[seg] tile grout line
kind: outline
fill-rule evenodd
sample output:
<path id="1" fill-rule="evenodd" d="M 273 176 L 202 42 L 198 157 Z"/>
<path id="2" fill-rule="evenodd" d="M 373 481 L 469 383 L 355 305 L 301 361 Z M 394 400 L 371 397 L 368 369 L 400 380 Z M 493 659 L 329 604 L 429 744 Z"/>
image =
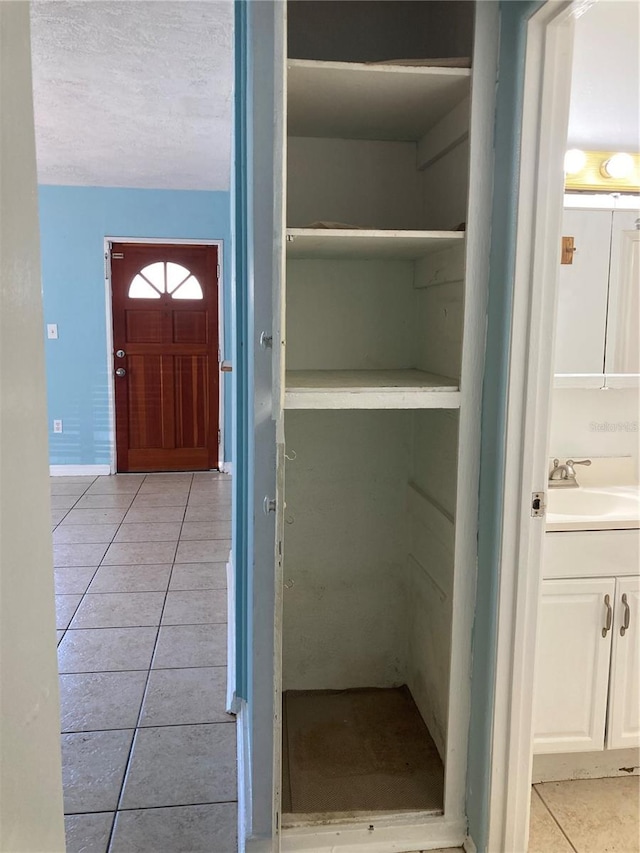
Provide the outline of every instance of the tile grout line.
<path id="1" fill-rule="evenodd" d="M 167 585 L 161 610 L 159 616 L 157 632 L 149 662 L 146 679 L 139 710 L 127 759 L 112 823 L 106 848 L 107 853 L 111 853 L 112 846 L 118 813 L 125 810 L 121 806 L 126 785 L 131 768 L 134 750 L 136 743 L 142 717 L 143 710 L 148 692 L 151 673 L 156 655 L 163 617 L 175 564 L 179 541 L 179 536 L 175 548 Z M 193 480 L 192 474 L 185 504 L 185 515 Z M 184 515 L 181 527 L 184 522 Z M 146 476 L 143 483 L 147 480 Z"/>
<path id="2" fill-rule="evenodd" d="M 535 792 L 540 799 L 543 804 L 553 820 L 558 827 L 560 831 L 567 841 L 574 853 L 580 853 L 574 845 L 562 826 L 545 800 L 540 792 L 535 785 L 533 787 Z"/>
<path id="3" fill-rule="evenodd" d="M 63 673 L 58 674 L 62 676 L 89 675 L 108 673 L 119 673 L 146 672 L 148 668 L 141 669 L 111 670 L 100 670 L 97 672 L 94 670 L 86 670 Z M 156 671 L 163 672 L 171 670 L 198 669 L 208 668 L 213 669 L 225 669 L 227 664 L 221 664 L 202 667 L 203 666 L 166 667 L 158 667 Z M 197 623 L 203 625 L 216 623 Z"/>

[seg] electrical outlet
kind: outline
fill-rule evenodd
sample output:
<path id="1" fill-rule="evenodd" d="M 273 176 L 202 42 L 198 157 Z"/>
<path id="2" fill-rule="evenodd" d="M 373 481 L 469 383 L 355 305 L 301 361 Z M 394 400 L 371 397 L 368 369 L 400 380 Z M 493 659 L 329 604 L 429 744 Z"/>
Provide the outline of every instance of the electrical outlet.
<path id="1" fill-rule="evenodd" d="M 47 324 L 47 335 L 48 339 L 58 339 L 58 328 L 57 324 Z"/>
<path id="2" fill-rule="evenodd" d="M 55 419 L 57 420 L 53 420 L 53 432 L 56 433 L 62 433 L 63 431 L 63 424 L 62 420 Z"/>

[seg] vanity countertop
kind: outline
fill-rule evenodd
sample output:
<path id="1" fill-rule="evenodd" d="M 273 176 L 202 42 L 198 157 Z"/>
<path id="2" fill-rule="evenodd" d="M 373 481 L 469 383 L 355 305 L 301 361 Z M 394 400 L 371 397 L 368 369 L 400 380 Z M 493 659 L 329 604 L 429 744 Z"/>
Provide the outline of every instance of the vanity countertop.
<path id="1" fill-rule="evenodd" d="M 547 522 L 546 531 L 595 530 L 634 529 L 640 527 L 640 487 L 636 485 L 588 485 L 575 488 L 550 488 L 548 492 Z"/>

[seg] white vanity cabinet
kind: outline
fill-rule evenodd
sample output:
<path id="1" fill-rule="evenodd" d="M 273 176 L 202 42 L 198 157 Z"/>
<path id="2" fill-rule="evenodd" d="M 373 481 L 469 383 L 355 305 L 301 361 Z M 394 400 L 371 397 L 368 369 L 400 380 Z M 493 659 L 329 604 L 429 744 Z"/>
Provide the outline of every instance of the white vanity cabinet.
<path id="1" fill-rule="evenodd" d="M 545 562 L 547 578 L 542 582 L 537 638 L 534 720 L 534 754 L 584 752 L 640 746 L 640 659 L 638 621 L 640 617 L 640 576 L 622 576 L 623 566 L 619 560 L 600 561 L 600 576 L 575 577 L 582 567 L 582 557 L 589 564 L 588 555 L 599 553 L 598 538 L 602 536 L 614 554 L 616 550 L 616 535 L 628 555 L 637 550 L 637 531 L 591 531 L 547 534 Z M 558 557 L 565 554 L 563 579 L 553 575 L 560 574 Z M 573 558 L 568 558 L 565 541 L 573 545 Z M 637 570 L 637 562 L 627 564 L 629 571 Z M 589 575 L 593 566 L 588 565 L 584 575 Z"/>
<path id="2" fill-rule="evenodd" d="M 608 613 L 612 619 L 615 594 L 615 579 L 594 579 L 548 580 L 543 582 L 538 624 L 537 657 L 534 720 L 534 751 L 538 753 L 600 750 L 604 748 L 604 741 L 611 645 L 611 628 L 603 635 L 603 628 L 607 623 Z"/>
<path id="3" fill-rule="evenodd" d="M 613 749 L 640 746 L 640 632 L 638 626 L 640 615 L 640 577 L 617 578 L 615 613 L 607 730 L 607 747 Z"/>

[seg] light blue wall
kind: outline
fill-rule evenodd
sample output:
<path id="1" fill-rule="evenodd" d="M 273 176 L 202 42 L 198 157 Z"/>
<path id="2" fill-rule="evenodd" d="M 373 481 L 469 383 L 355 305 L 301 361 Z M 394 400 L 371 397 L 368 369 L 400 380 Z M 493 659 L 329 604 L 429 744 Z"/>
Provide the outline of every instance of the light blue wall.
<path id="1" fill-rule="evenodd" d="M 111 367 L 107 360 L 104 264 L 104 237 L 223 240 L 223 273 L 225 358 L 231 358 L 231 243 L 230 194 L 226 192 L 155 190 L 117 188 L 56 186 L 39 187 L 42 270 L 45 323 L 58 323 L 58 340 L 46 340 L 50 464 L 110 464 L 108 404 L 108 384 Z M 225 460 L 231 459 L 231 384 L 228 375 L 225 379 Z M 52 434 L 52 419 L 63 419 L 64 433 Z"/>
<path id="2" fill-rule="evenodd" d="M 507 389 L 514 274 L 520 140 L 527 20 L 542 3 L 531 0 L 509 0 L 500 4 L 500 45 L 495 128 L 495 162 L 486 359 L 483 398 L 480 481 L 477 593 L 473 643 L 472 693 L 467 785 L 467 810 L 470 834 L 480 853 L 485 853 L 488 833 L 489 781 L 491 754 L 497 636 L 499 561 L 504 496 L 503 491 L 505 451 Z"/>

